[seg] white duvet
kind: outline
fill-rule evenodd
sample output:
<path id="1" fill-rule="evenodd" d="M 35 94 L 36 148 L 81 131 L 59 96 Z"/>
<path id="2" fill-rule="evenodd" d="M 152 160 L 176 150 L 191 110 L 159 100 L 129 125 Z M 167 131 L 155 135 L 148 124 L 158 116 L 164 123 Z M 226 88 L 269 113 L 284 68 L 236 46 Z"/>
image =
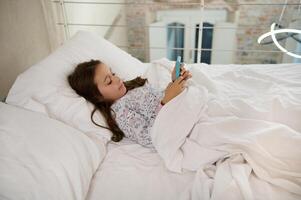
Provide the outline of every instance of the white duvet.
<path id="1" fill-rule="evenodd" d="M 187 82 L 187 89 L 163 107 L 156 119 L 152 131 L 153 142 L 159 154 L 164 161 L 167 168 L 174 172 L 181 172 L 185 169 L 197 172 L 194 181 L 191 191 L 191 199 L 297 199 L 301 199 L 301 88 L 300 75 L 301 69 L 300 65 L 290 66 L 290 74 L 286 73 L 279 65 L 273 69 L 272 66 L 258 70 L 257 66 L 245 68 L 237 67 L 230 70 L 216 67 L 213 74 L 208 65 L 201 66 L 191 66 L 190 70 L 194 77 Z M 164 62 L 157 62 L 157 69 L 164 66 Z M 278 73 L 282 70 L 284 74 Z"/>

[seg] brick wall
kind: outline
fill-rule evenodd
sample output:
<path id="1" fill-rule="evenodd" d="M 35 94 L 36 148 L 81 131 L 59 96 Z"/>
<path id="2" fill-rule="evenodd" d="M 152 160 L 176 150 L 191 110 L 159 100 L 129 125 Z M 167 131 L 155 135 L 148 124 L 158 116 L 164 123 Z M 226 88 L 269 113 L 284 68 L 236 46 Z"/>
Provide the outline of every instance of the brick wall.
<path id="1" fill-rule="evenodd" d="M 274 22 L 278 22 L 283 6 L 281 5 L 264 5 L 258 6 L 249 5 L 245 6 L 239 6 L 239 15 L 237 35 L 237 48 L 241 51 L 238 51 L 236 55 L 236 59 L 235 63 L 247 64 L 258 63 L 281 63 L 282 59 L 283 53 L 276 53 L 272 52 L 268 53 L 256 52 L 248 52 L 242 50 L 248 49 L 253 50 L 280 51 L 274 44 L 265 45 L 261 45 L 257 43 L 257 38 L 261 35 L 270 31 L 270 25 Z M 282 20 L 283 25 L 287 25 L 291 17 L 293 6 L 288 6 L 285 11 Z M 271 3 L 275 4 L 280 3 L 284 3 L 284 0 L 254 0 L 250 1 L 240 1 L 246 3 Z M 285 41 L 279 42 L 283 47 Z"/>
<path id="2" fill-rule="evenodd" d="M 257 52 L 258 50 L 273 51 L 279 51 L 274 44 L 266 45 L 261 45 L 257 44 L 257 38 L 264 33 L 269 32 L 271 23 L 278 21 L 280 15 L 283 7 L 282 5 L 245 5 L 237 6 L 237 2 L 244 4 L 281 4 L 285 2 L 282 0 L 218 0 L 205 0 L 205 9 L 227 9 L 228 13 L 228 21 L 233 22 L 236 20 L 238 26 L 237 31 L 237 50 L 235 63 L 240 64 L 265 63 L 281 63 L 282 59 L 283 53 L 270 52 L 268 53 Z M 137 4 L 126 7 L 126 16 L 128 28 L 128 35 L 129 53 L 136 57 L 143 62 L 149 62 L 149 49 L 148 25 L 155 22 L 156 14 L 157 10 L 164 10 L 184 8 L 186 9 L 193 8 L 199 8 L 199 0 L 131 0 L 127 0 L 127 2 L 136 2 Z M 291 14 L 296 5 L 294 6 L 288 6 L 285 11 L 282 21 L 283 25 L 287 25 L 291 18 Z M 290 0 L 289 3 L 299 3 L 299 0 Z M 192 2 L 198 4 L 189 5 L 184 2 Z M 253 52 L 248 52 L 244 50 L 256 50 Z M 139 4 L 146 2 L 148 5 Z M 283 40 L 280 44 L 284 46 Z M 218 6 L 224 3 L 224 6 Z"/>

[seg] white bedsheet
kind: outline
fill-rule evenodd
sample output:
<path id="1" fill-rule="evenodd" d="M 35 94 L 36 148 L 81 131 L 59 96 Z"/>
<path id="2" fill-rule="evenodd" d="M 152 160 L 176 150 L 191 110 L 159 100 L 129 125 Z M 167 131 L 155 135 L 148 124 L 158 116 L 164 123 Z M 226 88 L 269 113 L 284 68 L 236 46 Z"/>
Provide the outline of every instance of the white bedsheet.
<path id="1" fill-rule="evenodd" d="M 180 173 L 184 169 L 197 171 L 192 187 L 191 194 L 191 199 L 301 199 L 301 79 L 301 65 L 278 65 L 245 67 L 235 66 L 211 70 L 208 66 L 202 64 L 197 69 L 196 64 L 189 69 L 195 78 L 188 82 L 186 90 L 163 107 L 156 119 L 152 131 L 152 136 L 154 144 L 169 170 Z M 164 61 L 160 63 L 157 69 L 164 65 Z"/>
<path id="2" fill-rule="evenodd" d="M 152 200 L 156 199 L 165 200 L 175 200 L 188 199 L 195 172 L 186 171 L 182 174 L 171 172 L 167 170 L 162 160 L 157 153 L 150 150 L 125 138 L 120 143 L 109 143 L 108 152 L 103 163 L 94 176 L 90 188 L 90 190 L 86 199 L 89 200 L 118 200 L 122 199 L 127 200 Z"/>

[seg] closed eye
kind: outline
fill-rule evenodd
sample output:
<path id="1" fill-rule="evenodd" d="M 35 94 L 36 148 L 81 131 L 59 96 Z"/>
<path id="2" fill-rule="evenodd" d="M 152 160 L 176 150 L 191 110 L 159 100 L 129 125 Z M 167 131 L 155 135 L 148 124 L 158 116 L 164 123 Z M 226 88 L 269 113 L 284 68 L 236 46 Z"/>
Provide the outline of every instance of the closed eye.
<path id="1" fill-rule="evenodd" d="M 111 78 L 110 81 L 108 84 L 111 84 L 112 82 Z M 113 76 L 115 76 L 115 73 L 112 73 Z"/>

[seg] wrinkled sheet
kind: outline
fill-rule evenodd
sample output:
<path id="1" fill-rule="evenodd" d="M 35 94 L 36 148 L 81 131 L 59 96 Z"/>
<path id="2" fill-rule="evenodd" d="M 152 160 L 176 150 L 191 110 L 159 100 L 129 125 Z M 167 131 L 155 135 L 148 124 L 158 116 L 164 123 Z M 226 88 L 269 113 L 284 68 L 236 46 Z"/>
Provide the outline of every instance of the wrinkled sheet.
<path id="1" fill-rule="evenodd" d="M 189 68 L 193 75 L 192 79 L 187 82 L 187 88 L 180 94 L 165 105 L 158 114 L 151 132 L 154 145 L 169 171 L 180 173 L 185 169 L 192 170 L 196 172 L 191 191 L 191 199 L 301 199 L 301 81 L 301 65 L 292 65 L 282 69 L 280 65 L 261 66 L 262 70 L 257 66 L 244 68 L 242 67 L 226 68 L 216 67 L 214 73 L 205 65 L 198 66 L 194 65 Z M 159 69 L 170 64 L 165 60 L 154 63 L 154 69 Z"/>
<path id="2" fill-rule="evenodd" d="M 120 143 L 110 142 L 108 146 L 108 152 L 103 162 L 95 174 L 90 185 L 90 189 L 86 198 L 86 200 L 118 200 L 123 199 L 128 200 L 152 200 L 156 199 L 165 200 L 180 200 L 189 199 L 191 187 L 196 172 L 189 171 L 185 171 L 181 174 L 169 171 L 165 166 L 162 160 L 158 154 L 152 150 L 144 147 L 126 138 L 124 138 Z"/>

